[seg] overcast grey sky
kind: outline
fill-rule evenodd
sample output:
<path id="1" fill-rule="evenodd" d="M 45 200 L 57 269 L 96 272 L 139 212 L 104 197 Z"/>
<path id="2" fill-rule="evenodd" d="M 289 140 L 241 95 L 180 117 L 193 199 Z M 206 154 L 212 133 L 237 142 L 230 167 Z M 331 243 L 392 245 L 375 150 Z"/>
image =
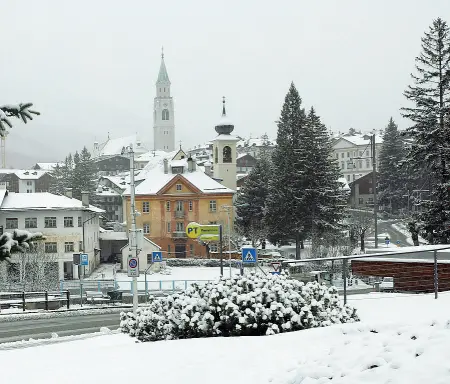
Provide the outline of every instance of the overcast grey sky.
<path id="1" fill-rule="evenodd" d="M 21 167 L 37 160 L 50 161 L 61 159 L 69 152 L 87 145 L 90 150 L 94 140 L 105 141 L 108 130 L 113 138 L 137 132 L 151 148 L 153 142 L 152 111 L 156 80 L 160 63 L 160 51 L 163 46 L 175 104 L 176 139 L 185 149 L 215 137 L 214 124 L 220 119 L 222 94 L 227 97 L 228 114 L 235 124 L 235 133 L 243 136 L 267 134 L 275 138 L 277 119 L 290 82 L 294 81 L 306 107 L 314 106 L 325 124 L 335 131 L 346 131 L 351 127 L 365 131 L 383 128 L 392 115 L 402 129 L 408 124 L 400 118 L 399 109 L 405 103 L 402 92 L 410 82 L 409 73 L 414 69 L 414 58 L 420 51 L 420 39 L 434 18 L 441 17 L 450 22 L 450 0 L 338 0 L 321 1 L 215 0 L 165 1 L 133 0 L 1 0 L 0 15 L 0 103 L 33 102 L 42 115 L 26 125 L 17 122 L 8 139 L 7 149 L 10 159 L 22 156 Z"/>

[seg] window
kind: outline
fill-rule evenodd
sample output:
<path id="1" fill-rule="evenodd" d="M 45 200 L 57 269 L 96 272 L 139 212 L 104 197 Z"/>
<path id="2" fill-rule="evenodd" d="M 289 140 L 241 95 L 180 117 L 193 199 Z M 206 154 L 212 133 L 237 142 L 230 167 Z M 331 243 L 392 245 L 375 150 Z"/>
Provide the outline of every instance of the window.
<path id="1" fill-rule="evenodd" d="M 350 152 L 347 152 L 347 158 L 350 158 Z"/>
<path id="2" fill-rule="evenodd" d="M 170 257 L 171 251 L 171 247 L 169 244 L 167 250 L 168 248 L 168 257 Z"/>
<path id="3" fill-rule="evenodd" d="M 81 241 L 79 241 L 79 250 L 78 248 L 79 252 L 81 252 L 83 251 L 83 242 Z"/>
<path id="4" fill-rule="evenodd" d="M 359 151 L 359 157 L 362 157 L 363 155 L 363 151 Z"/>
<path id="5" fill-rule="evenodd" d="M 18 227 L 18 219 L 16 218 L 6 218 L 6 229 L 17 229 Z"/>
<path id="6" fill-rule="evenodd" d="M 223 162 L 226 163 L 230 163 L 232 162 L 232 158 L 231 149 L 229 146 L 225 146 L 223 149 Z"/>
<path id="7" fill-rule="evenodd" d="M 218 163 L 218 147 L 216 147 L 215 150 L 215 163 Z"/>
<path id="8" fill-rule="evenodd" d="M 363 165 L 362 160 L 359 160 L 358 163 L 359 170 L 360 169 L 364 166 Z"/>
<path id="9" fill-rule="evenodd" d="M 65 253 L 72 252 L 74 252 L 74 243 L 72 242 L 65 242 Z"/>
<path id="10" fill-rule="evenodd" d="M 176 231 L 179 232 L 184 232 L 184 222 L 176 222 Z"/>
<path id="11" fill-rule="evenodd" d="M 47 228 L 56 228 L 57 226 L 56 217 L 45 217 L 44 223 L 44 227 Z"/>
<path id="12" fill-rule="evenodd" d="M 171 222 L 167 222 L 167 232 L 170 233 L 171 231 Z"/>
<path id="13" fill-rule="evenodd" d="M 150 211 L 150 202 L 146 201 L 144 201 L 143 204 L 143 213 L 149 213 Z"/>
<path id="14" fill-rule="evenodd" d="M 169 111 L 166 109 L 165 108 L 162 112 L 162 120 L 169 120 Z"/>
<path id="15" fill-rule="evenodd" d="M 215 200 L 210 200 L 209 205 L 209 211 L 212 212 L 216 212 L 217 208 L 217 205 Z"/>
<path id="16" fill-rule="evenodd" d="M 359 199 L 359 203 L 360 205 L 364 204 L 364 200 L 361 196 Z"/>
<path id="17" fill-rule="evenodd" d="M 171 207 L 170 206 L 170 201 L 167 201 L 166 204 L 166 211 L 169 212 L 170 212 Z"/>
<path id="18" fill-rule="evenodd" d="M 344 158 L 345 155 L 342 151 L 341 156 L 341 158 Z"/>
<path id="19" fill-rule="evenodd" d="M 177 191 L 181 191 L 182 189 L 182 185 L 180 184 L 176 184 L 176 189 Z"/>
<path id="20" fill-rule="evenodd" d="M 192 244 L 190 244 L 190 256 L 193 257 L 194 255 L 194 245 Z"/>
<path id="21" fill-rule="evenodd" d="M 37 218 L 25 218 L 25 228 L 37 228 Z"/>
<path id="22" fill-rule="evenodd" d="M 31 186 L 32 184 L 32 182 L 31 181 L 27 181 L 27 186 Z"/>
<path id="23" fill-rule="evenodd" d="M 345 169 L 345 163 L 343 160 L 341 163 L 341 169 Z"/>
<path id="24" fill-rule="evenodd" d="M 45 253 L 57 253 L 57 243 L 55 242 L 46 242 L 45 245 Z"/>
<path id="25" fill-rule="evenodd" d="M 176 201 L 176 211 L 178 212 L 182 212 L 183 210 L 183 201 Z"/>
<path id="26" fill-rule="evenodd" d="M 218 252 L 218 248 L 217 244 L 210 244 L 209 247 L 210 251 L 213 252 Z"/>
<path id="27" fill-rule="evenodd" d="M 73 217 L 64 217 L 64 227 L 71 227 L 75 226 L 73 224 Z"/>
<path id="28" fill-rule="evenodd" d="M 32 193 L 33 191 L 31 189 L 27 189 L 27 193 Z"/>
<path id="29" fill-rule="evenodd" d="M 189 201 L 189 211 L 193 211 L 193 201 Z"/>
<path id="30" fill-rule="evenodd" d="M 349 175 L 347 175 L 347 181 L 350 181 L 351 176 Z"/>
<path id="31" fill-rule="evenodd" d="M 366 168 L 369 168 L 370 167 L 370 163 L 369 159 L 366 159 Z"/>
<path id="32" fill-rule="evenodd" d="M 145 234 L 149 234 L 150 232 L 150 224 L 148 223 L 144 223 L 143 228 L 144 235 Z"/>
<path id="33" fill-rule="evenodd" d="M 339 155 L 340 154 L 336 153 L 336 158 L 339 159 Z"/>
<path id="34" fill-rule="evenodd" d="M 372 194 L 373 192 L 373 188 L 369 188 L 369 194 Z"/>
<path id="35" fill-rule="evenodd" d="M 367 151 L 367 156 L 370 157 L 371 155 L 370 154 L 371 152 L 369 148 Z"/>

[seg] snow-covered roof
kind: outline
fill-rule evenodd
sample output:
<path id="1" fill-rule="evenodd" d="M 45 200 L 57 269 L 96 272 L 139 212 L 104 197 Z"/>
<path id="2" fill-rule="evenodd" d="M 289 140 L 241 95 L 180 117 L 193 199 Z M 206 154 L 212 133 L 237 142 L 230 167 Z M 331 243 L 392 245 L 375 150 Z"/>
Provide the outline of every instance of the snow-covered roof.
<path id="1" fill-rule="evenodd" d="M 138 138 L 136 134 L 134 135 L 127 136 L 114 139 L 109 139 L 103 146 L 99 153 L 99 156 L 106 156 L 119 155 L 122 153 L 122 149 L 132 144 L 135 155 L 144 153 L 148 151 L 143 145 L 141 141 Z"/>
<path id="2" fill-rule="evenodd" d="M 120 196 L 121 194 L 114 190 L 110 188 L 105 186 L 99 185 L 99 186 L 96 191 L 96 195 L 99 196 Z M 125 189 L 125 186 L 120 186 L 124 188 L 121 189 Z"/>
<path id="3" fill-rule="evenodd" d="M 161 246 L 158 245 L 151 240 L 144 236 L 144 241 L 145 241 L 151 244 L 159 249 L 162 249 Z M 129 244 L 127 244 L 121 248 L 120 251 L 121 251 L 125 248 L 129 246 Z"/>
<path id="4" fill-rule="evenodd" d="M 370 143 L 370 138 L 369 140 L 370 135 L 366 134 L 356 134 L 354 135 L 345 135 L 338 138 L 334 144 L 335 144 L 340 140 L 338 139 L 343 139 L 357 146 L 369 145 Z M 382 136 L 378 135 L 375 135 L 375 142 L 376 144 L 380 144 L 384 141 L 383 140 Z"/>
<path id="5" fill-rule="evenodd" d="M 47 170 L 18 170 L 13 173 L 20 179 L 23 180 L 36 180 L 38 179 L 48 172 Z"/>
<path id="6" fill-rule="evenodd" d="M 192 172 L 188 172 L 187 159 L 183 159 L 181 160 L 173 160 L 169 162 L 169 173 L 165 174 L 162 162 L 157 166 L 148 170 L 145 174 L 145 178 L 140 184 L 136 186 L 135 191 L 136 195 L 151 195 L 157 193 L 173 179 L 178 176 L 182 177 L 199 189 L 201 192 L 214 194 L 221 193 L 234 193 L 234 191 L 224 186 L 207 175 L 200 169 L 196 166 L 196 170 Z M 184 173 L 180 174 L 171 174 L 171 166 L 179 167 L 183 165 Z M 128 185 L 124 195 L 130 195 L 130 188 Z"/>
<path id="7" fill-rule="evenodd" d="M 4 198 L 0 206 L 0 210 L 5 211 L 41 210 L 82 210 L 100 213 L 106 212 L 105 211 L 92 205 L 88 207 L 84 207 L 81 201 L 77 199 L 71 198 L 61 195 L 55 195 L 47 192 L 39 193 L 17 193 L 9 192 Z"/>
<path id="8" fill-rule="evenodd" d="M 216 141 L 236 141 L 236 142 L 240 141 L 240 138 L 236 136 L 227 134 L 220 134 L 213 140 Z"/>
<path id="9" fill-rule="evenodd" d="M 251 147 L 253 146 L 258 147 L 262 147 L 266 145 L 270 146 L 274 146 L 276 144 L 276 140 L 275 139 L 271 139 L 263 135 L 262 137 L 256 138 L 241 139 L 237 144 L 238 147 Z"/>
<path id="10" fill-rule="evenodd" d="M 40 170 L 52 171 L 53 170 L 59 165 L 59 167 L 61 167 L 65 164 L 62 162 L 56 162 L 52 163 L 48 162 L 40 162 L 35 165 L 38 166 Z"/>
<path id="11" fill-rule="evenodd" d="M 121 232 L 102 230 L 99 236 L 100 240 L 110 240 L 108 241 L 115 240 L 124 240 L 128 241 L 128 239 L 127 232 Z"/>
<path id="12" fill-rule="evenodd" d="M 344 177 L 342 177 L 338 179 L 338 182 L 343 183 L 341 184 L 345 184 L 344 185 L 342 189 L 344 190 L 348 190 L 349 192 L 350 188 L 351 187 L 349 187 L 347 179 Z"/>
<path id="13" fill-rule="evenodd" d="M 177 150 L 170 152 L 156 150 L 154 151 L 149 151 L 142 154 L 134 159 L 138 162 L 149 162 L 155 159 L 166 158 L 171 159 L 177 154 L 179 150 Z"/>

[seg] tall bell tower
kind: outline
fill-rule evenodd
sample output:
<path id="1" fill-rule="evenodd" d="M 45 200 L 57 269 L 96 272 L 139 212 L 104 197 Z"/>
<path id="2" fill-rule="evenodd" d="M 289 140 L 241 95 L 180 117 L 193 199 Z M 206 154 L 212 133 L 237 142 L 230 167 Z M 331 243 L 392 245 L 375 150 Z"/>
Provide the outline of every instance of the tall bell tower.
<path id="1" fill-rule="evenodd" d="M 237 189 L 236 176 L 237 171 L 236 166 L 236 159 L 237 153 L 236 148 L 236 144 L 240 139 L 230 133 L 234 130 L 234 126 L 228 118 L 227 119 L 225 104 L 225 97 L 223 97 L 223 103 L 222 116 L 218 124 L 215 128 L 218 135 L 213 141 L 213 175 L 215 179 L 221 180 L 221 184 L 233 190 Z"/>
<path id="2" fill-rule="evenodd" d="M 162 50 L 161 57 L 161 63 L 157 81 L 156 82 L 156 96 L 154 99 L 154 111 L 153 115 L 154 127 L 154 149 L 163 151 L 170 152 L 175 150 L 175 135 L 174 112 L 174 108 L 173 99 L 170 93 L 170 88 L 171 84 L 168 75 L 164 59 L 164 53 Z"/>

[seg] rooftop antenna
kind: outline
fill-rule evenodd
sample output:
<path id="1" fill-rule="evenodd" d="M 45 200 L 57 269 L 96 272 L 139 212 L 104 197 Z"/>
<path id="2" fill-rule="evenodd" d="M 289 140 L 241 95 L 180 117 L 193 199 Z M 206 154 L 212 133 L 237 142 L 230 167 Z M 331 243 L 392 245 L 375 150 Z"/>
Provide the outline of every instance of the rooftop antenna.
<path id="1" fill-rule="evenodd" d="M 223 96 L 223 107 L 222 116 L 226 116 L 225 100 L 225 96 Z"/>

